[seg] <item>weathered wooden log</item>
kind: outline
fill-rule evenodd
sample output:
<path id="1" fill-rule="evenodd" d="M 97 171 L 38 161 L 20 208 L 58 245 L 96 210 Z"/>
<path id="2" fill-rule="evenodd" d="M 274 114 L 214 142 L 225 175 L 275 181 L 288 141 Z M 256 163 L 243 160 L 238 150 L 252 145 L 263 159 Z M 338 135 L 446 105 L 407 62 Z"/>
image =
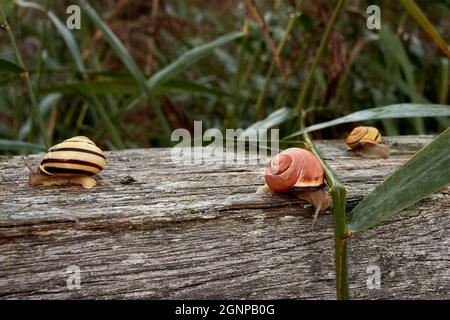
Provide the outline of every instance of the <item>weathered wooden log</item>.
<path id="1" fill-rule="evenodd" d="M 226 299 L 306 298 L 335 299 L 333 222 L 330 210 L 319 216 L 315 229 L 311 230 L 313 208 L 305 202 L 289 195 L 255 195 L 256 188 L 263 184 L 263 171 L 268 159 L 262 158 L 260 164 L 224 165 L 211 159 L 202 164 L 189 165 L 171 162 L 170 149 L 142 149 L 107 153 L 109 167 L 101 174 L 101 184 L 92 190 L 84 190 L 77 187 L 48 187 L 32 188 L 27 185 L 27 171 L 19 157 L 0 156 L 0 299 L 29 298 L 163 298 L 174 299 L 215 298 Z M 449 227 L 450 188 L 446 187 L 372 229 L 352 236 L 349 242 L 349 277 L 351 298 L 449 298 Z M 386 139 L 391 146 L 391 157 L 387 159 L 362 159 L 349 152 L 342 141 L 318 141 L 318 147 L 348 189 L 348 209 L 353 208 L 365 195 L 429 141 L 432 137 L 400 137 Z M 380 267 L 381 283 L 379 288 L 370 289 L 367 284 L 372 266 Z M 80 288 L 70 289 L 67 284 L 73 266 L 80 268 Z M 43 155 L 33 155 L 28 158 L 36 164 Z"/>

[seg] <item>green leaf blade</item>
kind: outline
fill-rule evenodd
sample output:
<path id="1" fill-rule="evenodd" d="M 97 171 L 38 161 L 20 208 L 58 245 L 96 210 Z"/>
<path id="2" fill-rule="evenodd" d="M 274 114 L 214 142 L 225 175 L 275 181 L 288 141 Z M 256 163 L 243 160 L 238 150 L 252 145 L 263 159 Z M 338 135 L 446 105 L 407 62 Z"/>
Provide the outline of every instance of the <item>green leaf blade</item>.
<path id="1" fill-rule="evenodd" d="M 41 144 L 32 143 L 21 141 L 12 140 L 4 139 L 0 139 L 0 150 L 4 151 L 25 152 L 34 151 L 38 152 L 45 151 L 46 149 L 45 145 Z"/>
<path id="2" fill-rule="evenodd" d="M 155 90 L 166 82 L 172 79 L 180 73 L 194 64 L 204 57 L 223 45 L 244 36 L 244 32 L 234 32 L 222 36 L 210 42 L 203 44 L 188 51 L 156 73 L 147 80 L 145 81 L 147 93 L 154 93 Z M 132 100 L 123 110 L 129 111 L 141 101 L 146 96 L 142 93 Z"/>
<path id="3" fill-rule="evenodd" d="M 329 121 L 313 125 L 287 136 L 286 139 L 301 135 L 301 134 L 310 132 L 346 123 L 393 118 L 436 117 L 450 117 L 450 105 L 428 104 L 422 104 L 406 103 L 404 104 L 398 104 L 375 108 L 358 111 L 336 119 Z"/>
<path id="4" fill-rule="evenodd" d="M 146 78 L 124 45 L 109 27 L 102 19 L 91 5 L 86 1 L 79 1 L 87 15 L 97 28 L 101 30 L 105 38 L 115 53 L 121 60 L 132 75 L 136 82 L 147 95 L 154 112 L 166 136 L 167 142 L 171 133 L 170 126 L 166 118 L 159 105 L 160 104 L 155 103 L 151 94 L 146 85 Z M 102 111 L 103 116 L 107 116 L 107 114 Z"/>
<path id="5" fill-rule="evenodd" d="M 81 74 L 85 74 L 86 70 L 81 54 L 80 50 L 77 44 L 72 32 L 68 29 L 52 11 L 48 11 L 47 14 L 49 18 L 52 22 L 65 42 L 74 60 L 78 70 Z"/>
<path id="6" fill-rule="evenodd" d="M 132 95 L 139 93 L 139 86 L 133 81 L 110 78 L 108 79 L 91 79 L 67 82 L 43 86 L 39 88 L 43 92 L 58 92 L 66 94 L 86 94 L 104 95 L 113 94 L 118 96 L 131 94 Z M 159 85 L 154 92 L 155 95 L 171 94 L 175 93 L 205 96 L 230 97 L 231 95 L 221 90 L 205 86 L 188 81 L 171 80 L 166 83 Z"/>
<path id="7" fill-rule="evenodd" d="M 54 93 L 46 95 L 42 98 L 41 99 L 39 103 L 39 111 L 42 115 L 44 117 L 48 115 L 53 109 L 57 107 L 57 104 L 62 97 L 62 95 L 58 93 Z M 19 131 L 18 136 L 19 140 L 25 140 L 27 136 L 30 132 L 32 123 L 32 118 L 30 117 L 21 127 Z"/>
<path id="8" fill-rule="evenodd" d="M 446 56 L 450 58 L 450 51 L 449 47 L 445 41 L 440 35 L 436 29 L 433 25 L 429 20 L 425 14 L 415 2 L 414 0 L 398 0 L 408 12 L 420 25 L 428 34 L 433 40 L 436 44 L 446 55 Z"/>
<path id="9" fill-rule="evenodd" d="M 251 130 L 268 129 L 272 127 L 276 126 L 284 122 L 293 118 L 297 115 L 295 111 L 291 108 L 283 107 L 283 108 L 276 110 L 270 114 L 264 119 L 256 122 L 249 126 L 243 133 L 244 135 Z"/>
<path id="10" fill-rule="evenodd" d="M 12 62 L 4 59 L 0 58 L 0 73 L 13 73 L 19 75 L 27 72 L 26 70 L 15 63 Z"/>
<path id="11" fill-rule="evenodd" d="M 224 35 L 212 41 L 192 49 L 186 52 L 174 61 L 162 69 L 160 70 L 147 80 L 147 86 L 149 90 L 153 90 L 157 85 L 166 81 L 172 78 L 179 73 L 189 67 L 214 50 L 219 47 L 227 43 L 235 40 L 243 36 L 243 32 L 234 32 L 229 34 Z"/>
<path id="12" fill-rule="evenodd" d="M 441 189 L 450 183 L 450 130 L 449 128 L 436 138 L 429 144 L 420 150 L 407 162 L 378 186 L 352 210 L 347 228 L 353 232 L 358 232 L 373 227 L 383 220 L 393 215 L 401 210 L 410 206 L 429 195 Z"/>
<path id="13" fill-rule="evenodd" d="M 23 68 L 18 65 L 17 64 L 7 60 L 0 58 L 0 86 L 6 85 L 7 84 L 12 81 L 22 78 L 26 78 L 28 75 L 27 71 Z"/>
<path id="14" fill-rule="evenodd" d="M 323 166 L 327 183 L 330 188 L 331 199 L 332 197 L 335 240 L 335 259 L 336 281 L 336 287 L 337 299 L 347 300 L 349 296 L 348 289 L 348 275 L 347 240 L 347 236 L 348 234 L 345 221 L 346 219 L 346 188 L 339 180 L 336 174 L 333 170 L 327 163 L 312 142 L 307 133 L 304 136 L 305 142 L 311 145 L 311 151 L 317 158 Z"/>

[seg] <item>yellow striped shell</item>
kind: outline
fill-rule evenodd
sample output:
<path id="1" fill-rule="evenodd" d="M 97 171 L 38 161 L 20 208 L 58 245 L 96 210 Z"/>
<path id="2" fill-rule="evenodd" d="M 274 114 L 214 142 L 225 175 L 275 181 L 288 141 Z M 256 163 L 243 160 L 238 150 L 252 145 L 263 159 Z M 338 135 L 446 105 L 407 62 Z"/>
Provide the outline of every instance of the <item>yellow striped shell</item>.
<path id="1" fill-rule="evenodd" d="M 82 136 L 77 136 L 66 140 L 50 148 L 39 166 L 39 170 L 43 175 L 58 176 L 68 176 L 87 175 L 89 176 L 97 174 L 106 166 L 106 159 L 102 150 L 95 145 L 89 138 Z"/>
<path id="2" fill-rule="evenodd" d="M 352 149 L 359 149 L 369 144 L 381 144 L 382 138 L 380 132 L 374 127 L 361 126 L 355 128 L 349 135 L 346 140 L 347 145 Z"/>

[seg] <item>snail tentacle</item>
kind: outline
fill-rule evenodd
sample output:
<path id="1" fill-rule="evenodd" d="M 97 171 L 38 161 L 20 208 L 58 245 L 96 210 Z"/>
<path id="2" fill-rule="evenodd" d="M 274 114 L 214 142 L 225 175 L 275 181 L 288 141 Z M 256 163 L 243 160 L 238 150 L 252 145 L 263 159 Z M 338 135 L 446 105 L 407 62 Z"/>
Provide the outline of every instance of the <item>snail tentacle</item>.
<path id="1" fill-rule="evenodd" d="M 321 189 L 309 191 L 300 191 L 296 192 L 296 195 L 301 199 L 302 199 L 306 200 L 315 207 L 315 211 L 313 220 L 312 227 L 313 228 L 317 218 L 319 212 L 323 212 L 327 210 L 330 205 L 330 199 L 327 192 L 326 192 L 324 188 L 321 188 Z"/>
<path id="2" fill-rule="evenodd" d="M 28 161 L 28 160 L 23 157 L 20 158 L 24 161 L 24 162 L 26 166 L 30 172 L 37 173 L 37 172 Z"/>
<path id="3" fill-rule="evenodd" d="M 311 228 L 313 231 L 315 223 L 317 219 L 319 213 L 322 206 L 322 204 L 323 203 L 319 202 L 317 207 L 316 207 L 314 215 L 312 224 Z"/>

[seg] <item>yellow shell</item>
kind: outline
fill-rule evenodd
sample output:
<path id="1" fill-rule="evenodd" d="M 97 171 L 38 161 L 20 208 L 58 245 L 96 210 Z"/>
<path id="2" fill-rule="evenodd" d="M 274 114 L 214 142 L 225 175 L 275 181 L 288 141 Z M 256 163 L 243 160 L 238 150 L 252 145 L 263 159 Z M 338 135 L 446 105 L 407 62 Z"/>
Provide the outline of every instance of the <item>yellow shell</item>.
<path id="1" fill-rule="evenodd" d="M 368 144 L 381 144 L 382 138 L 380 132 L 374 127 L 361 126 L 355 128 L 349 135 L 346 140 L 347 145 L 352 149 L 358 149 L 363 147 Z"/>
<path id="2" fill-rule="evenodd" d="M 90 139 L 84 136 L 77 136 L 66 140 L 50 148 L 39 166 L 39 171 L 45 175 L 58 176 L 96 175 L 106 166 L 106 159 L 102 150 L 95 145 Z"/>

